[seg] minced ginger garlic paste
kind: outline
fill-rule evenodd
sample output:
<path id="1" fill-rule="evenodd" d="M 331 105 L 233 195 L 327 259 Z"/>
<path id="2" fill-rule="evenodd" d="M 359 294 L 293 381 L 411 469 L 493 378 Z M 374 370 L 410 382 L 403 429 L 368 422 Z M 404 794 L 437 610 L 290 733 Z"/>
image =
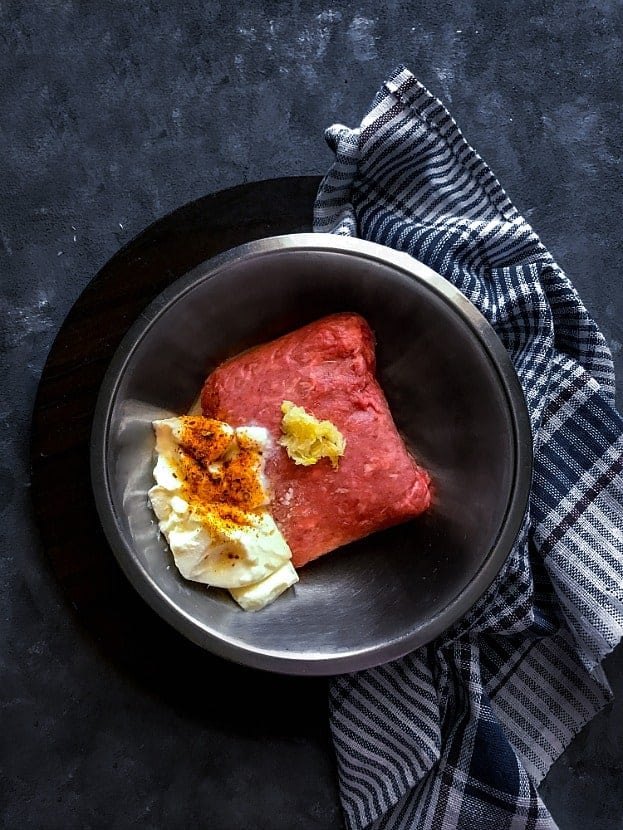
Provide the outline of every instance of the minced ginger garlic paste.
<path id="1" fill-rule="evenodd" d="M 290 458 L 297 464 L 307 466 L 316 464 L 323 457 L 328 457 L 334 469 L 338 468 L 339 458 L 345 453 L 346 441 L 335 425 L 329 420 L 319 420 L 309 413 L 302 407 L 296 405 L 290 401 L 284 400 L 281 406 L 283 416 L 281 424 L 282 436 L 279 442 L 286 450 Z"/>

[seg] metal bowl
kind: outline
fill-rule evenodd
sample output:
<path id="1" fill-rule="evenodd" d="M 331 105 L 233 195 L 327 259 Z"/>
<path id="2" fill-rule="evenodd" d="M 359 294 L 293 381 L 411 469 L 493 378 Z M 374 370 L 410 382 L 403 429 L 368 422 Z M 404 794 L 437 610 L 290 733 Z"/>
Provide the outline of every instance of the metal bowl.
<path id="1" fill-rule="evenodd" d="M 325 675 L 354 671 L 384 663 L 432 640 L 465 613 L 487 589 L 509 554 L 525 513 L 531 480 L 531 429 L 522 391 L 507 353 L 491 326 L 465 297 L 437 273 L 407 255 L 373 243 L 322 234 L 291 234 L 244 244 L 210 260 L 168 288 L 141 315 L 118 348 L 99 393 L 92 432 L 91 480 L 103 528 L 122 569 L 143 598 L 166 620 L 191 640 L 222 657 L 253 667 L 282 673 Z M 154 442 L 151 420 L 188 411 L 208 373 L 223 359 L 334 311 L 359 311 L 376 333 L 378 374 L 398 427 L 418 459 L 431 473 L 436 493 L 431 514 L 350 544 L 301 569 L 299 584 L 260 612 L 243 612 L 226 593 L 184 580 L 177 570 L 145 497 L 152 480 Z"/>

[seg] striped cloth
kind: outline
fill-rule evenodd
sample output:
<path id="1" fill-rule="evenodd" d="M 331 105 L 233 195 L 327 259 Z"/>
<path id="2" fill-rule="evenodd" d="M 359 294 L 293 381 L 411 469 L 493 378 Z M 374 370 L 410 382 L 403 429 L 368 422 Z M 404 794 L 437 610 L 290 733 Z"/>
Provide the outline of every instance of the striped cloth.
<path id="1" fill-rule="evenodd" d="M 525 220 L 518 213 L 485 163 L 467 143 L 446 109 L 403 67 L 399 67 L 381 88 L 358 129 L 335 125 L 325 134 L 337 157 L 318 190 L 314 213 L 314 230 L 357 236 L 410 253 L 456 285 L 491 322 L 511 356 L 530 410 L 534 441 L 534 477 L 527 519 L 507 562 L 494 584 L 468 615 L 429 646 L 377 668 L 330 679 L 330 721 L 338 768 L 341 799 L 347 828 L 405 828 L 423 830 L 550 830 L 557 827 L 537 792 L 539 782 L 576 733 L 606 704 L 611 693 L 600 662 L 620 640 L 623 628 L 623 424 L 614 407 L 614 371 L 608 346 L 571 284 Z"/>

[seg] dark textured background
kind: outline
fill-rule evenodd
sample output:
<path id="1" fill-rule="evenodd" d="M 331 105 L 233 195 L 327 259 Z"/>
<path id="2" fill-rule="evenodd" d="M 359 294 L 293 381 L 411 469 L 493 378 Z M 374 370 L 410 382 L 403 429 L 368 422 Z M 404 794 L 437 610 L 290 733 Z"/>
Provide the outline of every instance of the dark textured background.
<path id="1" fill-rule="evenodd" d="M 585 2 L 385 2 L 287 2 L 137 2 L 82 3 L 77 0 L 0 3 L 0 303 L 3 394 L 0 403 L 1 615 L 0 825 L 4 828 L 190 828 L 342 828 L 332 758 L 322 713 L 253 727 L 254 689 L 248 688 L 248 711 L 218 720 L 218 676 L 206 681 L 206 707 L 176 705 L 105 657 L 66 604 L 48 567 L 33 522 L 29 496 L 28 446 L 31 409 L 46 354 L 69 308 L 91 278 L 119 247 L 158 217 L 196 197 L 243 182 L 280 176 L 324 173 L 332 158 L 323 141 L 323 128 L 336 121 L 355 126 L 381 81 L 401 61 L 448 105 L 462 129 L 573 280 L 609 340 L 621 377 L 623 293 L 621 281 L 622 118 L 621 47 L 623 8 L 619 0 Z M 581 734 L 552 770 L 540 790 L 562 830 L 623 828 L 623 656 L 620 649 L 606 661 L 616 700 Z"/>

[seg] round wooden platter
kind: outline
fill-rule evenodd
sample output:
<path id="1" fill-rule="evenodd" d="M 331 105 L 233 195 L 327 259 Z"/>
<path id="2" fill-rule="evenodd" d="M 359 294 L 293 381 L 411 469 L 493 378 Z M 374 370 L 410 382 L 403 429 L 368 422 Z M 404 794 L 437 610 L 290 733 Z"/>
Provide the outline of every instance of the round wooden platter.
<path id="1" fill-rule="evenodd" d="M 313 202 L 321 177 L 289 177 L 245 184 L 201 198 L 160 219 L 119 251 L 87 286 L 69 312 L 51 348 L 40 381 L 33 414 L 31 448 L 32 499 L 41 538 L 55 574 L 78 618 L 101 647 L 105 659 L 112 659 L 134 675 L 175 700 L 195 691 L 199 706 L 207 684 L 217 671 L 220 690 L 235 698 L 252 674 L 255 686 L 291 699 L 313 696 L 318 717 L 324 720 L 324 681 L 272 675 L 228 663 L 191 644 L 158 617 L 135 592 L 119 568 L 100 527 L 90 485 L 89 454 L 91 424 L 98 391 L 108 365 L 120 341 L 141 311 L 168 285 L 205 260 L 233 246 L 267 236 L 311 230 Z"/>

